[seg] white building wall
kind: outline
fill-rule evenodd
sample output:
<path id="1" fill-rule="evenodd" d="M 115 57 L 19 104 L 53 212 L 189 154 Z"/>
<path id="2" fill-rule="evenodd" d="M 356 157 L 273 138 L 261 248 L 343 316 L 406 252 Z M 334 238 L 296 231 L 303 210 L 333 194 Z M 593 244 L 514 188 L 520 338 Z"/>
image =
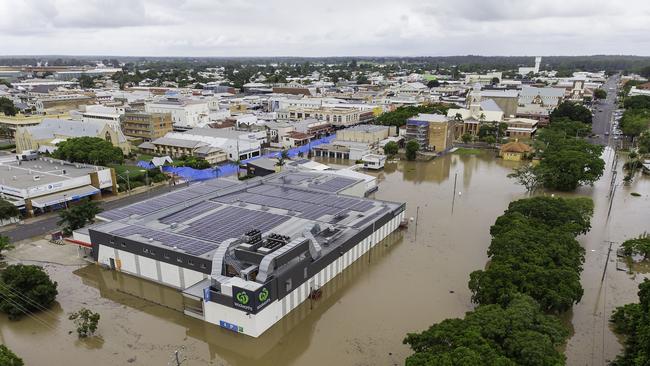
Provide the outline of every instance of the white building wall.
<path id="1" fill-rule="evenodd" d="M 136 256 L 139 263 L 140 271 L 140 275 L 154 281 L 160 281 L 157 270 L 156 265 L 156 260 L 142 256 Z"/>
<path id="2" fill-rule="evenodd" d="M 247 315 L 241 310 L 211 302 L 204 303 L 204 320 L 218 325 L 223 321 L 236 325 L 242 328 L 240 332 L 255 337 L 259 336 L 283 317 L 307 299 L 312 285 L 319 289 L 340 273 L 388 235 L 397 229 L 405 214 L 404 211 L 376 230 L 368 237 L 363 240 L 341 257 L 331 263 L 279 301 L 274 301 L 256 315 Z"/>

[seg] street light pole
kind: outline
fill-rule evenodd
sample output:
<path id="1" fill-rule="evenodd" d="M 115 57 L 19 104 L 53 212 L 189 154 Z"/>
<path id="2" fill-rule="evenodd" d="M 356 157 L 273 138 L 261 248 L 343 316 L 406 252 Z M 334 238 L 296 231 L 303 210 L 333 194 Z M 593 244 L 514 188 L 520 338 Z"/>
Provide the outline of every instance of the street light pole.
<path id="1" fill-rule="evenodd" d="M 130 195 L 131 190 L 130 185 L 130 174 L 129 170 L 125 170 L 127 181 L 127 186 L 128 194 Z"/>

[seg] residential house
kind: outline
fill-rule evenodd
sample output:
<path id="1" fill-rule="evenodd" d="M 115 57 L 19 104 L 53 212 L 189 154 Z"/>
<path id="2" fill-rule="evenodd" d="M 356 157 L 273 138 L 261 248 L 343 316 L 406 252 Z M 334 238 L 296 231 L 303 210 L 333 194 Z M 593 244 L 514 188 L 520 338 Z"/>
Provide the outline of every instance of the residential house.
<path id="1" fill-rule="evenodd" d="M 514 141 L 503 145 L 500 148 L 500 156 L 505 160 L 516 161 L 520 161 L 524 159 L 532 150 L 530 146 L 518 141 Z"/>

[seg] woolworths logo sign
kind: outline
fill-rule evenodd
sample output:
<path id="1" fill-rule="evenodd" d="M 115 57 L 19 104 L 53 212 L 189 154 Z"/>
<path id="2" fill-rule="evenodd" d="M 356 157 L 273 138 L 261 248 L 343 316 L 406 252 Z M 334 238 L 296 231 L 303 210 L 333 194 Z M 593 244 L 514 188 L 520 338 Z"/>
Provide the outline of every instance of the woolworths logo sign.
<path id="1" fill-rule="evenodd" d="M 258 298 L 260 302 L 261 303 L 265 302 L 269 297 L 269 292 L 267 288 L 263 288 L 261 292 L 259 293 Z"/>
<path id="2" fill-rule="evenodd" d="M 243 305 L 247 305 L 250 300 L 248 295 L 245 291 L 241 291 L 236 294 L 236 299 L 239 303 Z"/>
<path id="3" fill-rule="evenodd" d="M 238 309 L 254 314 L 270 304 L 272 300 L 272 288 L 268 286 L 263 286 L 255 291 L 233 286 L 232 306 Z"/>

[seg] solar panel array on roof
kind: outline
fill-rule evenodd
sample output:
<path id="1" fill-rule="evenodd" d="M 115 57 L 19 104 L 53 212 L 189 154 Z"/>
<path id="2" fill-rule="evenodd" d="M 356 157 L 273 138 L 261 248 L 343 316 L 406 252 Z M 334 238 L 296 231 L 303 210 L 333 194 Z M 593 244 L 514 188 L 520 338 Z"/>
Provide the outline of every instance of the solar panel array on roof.
<path id="1" fill-rule="evenodd" d="M 328 192 L 335 193 L 355 183 L 357 180 L 341 177 L 336 177 L 326 181 L 322 183 L 313 183 L 309 184 L 309 187 L 312 188 Z"/>
<path id="2" fill-rule="evenodd" d="M 114 235 L 126 237 L 133 235 L 139 235 L 147 239 L 152 239 L 161 243 L 161 244 L 171 248 L 178 248 L 190 254 L 198 256 L 202 255 L 216 248 L 219 244 L 213 242 L 200 240 L 172 233 L 154 230 L 145 227 L 130 225 L 116 230 L 112 230 L 110 233 Z"/>
<path id="3" fill-rule="evenodd" d="M 177 223 L 181 223 L 197 216 L 208 211 L 223 206 L 215 202 L 209 201 L 203 201 L 194 205 L 175 212 L 169 215 L 163 217 L 159 219 L 159 221 L 166 224 Z"/>
<path id="4" fill-rule="evenodd" d="M 194 184 L 186 188 L 179 189 L 175 191 L 140 202 L 120 208 L 104 212 L 99 215 L 104 218 L 112 220 L 117 220 L 125 218 L 135 214 L 140 215 L 146 215 L 167 207 L 184 202 L 188 200 L 226 188 L 238 183 L 217 179 L 213 180 Z"/>
<path id="5" fill-rule="evenodd" d="M 343 197 L 323 193 L 307 191 L 285 187 L 279 187 L 264 185 L 251 188 L 246 191 L 215 198 L 213 200 L 219 202 L 230 204 L 240 201 L 248 203 L 295 211 L 298 217 L 314 220 L 319 218 L 324 215 L 334 215 L 342 211 L 346 211 L 351 210 L 363 212 L 370 210 L 375 205 L 370 201 L 353 198 Z"/>
<path id="6" fill-rule="evenodd" d="M 216 212 L 210 214 L 190 223 L 188 228 L 181 231 L 182 234 L 200 238 L 204 238 L 211 241 L 220 242 L 227 239 L 238 237 L 252 229 L 257 229 L 263 232 L 268 231 L 286 221 L 291 217 L 237 207 L 227 207 Z"/>

